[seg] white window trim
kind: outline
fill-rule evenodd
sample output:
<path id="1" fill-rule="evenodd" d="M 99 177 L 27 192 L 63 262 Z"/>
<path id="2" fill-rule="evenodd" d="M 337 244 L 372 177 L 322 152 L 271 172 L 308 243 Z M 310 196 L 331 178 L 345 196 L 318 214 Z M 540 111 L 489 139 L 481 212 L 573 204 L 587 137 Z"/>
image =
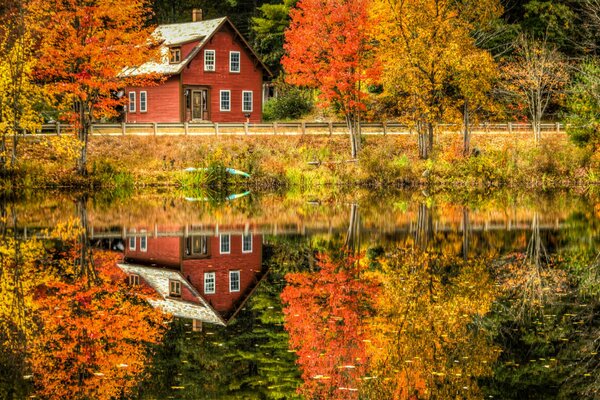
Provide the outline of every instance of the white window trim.
<path id="1" fill-rule="evenodd" d="M 180 281 L 179 280 L 175 280 L 169 279 L 169 296 L 176 297 L 181 297 L 182 293 L 182 286 Z M 176 293 L 175 291 L 172 291 L 172 284 L 179 289 L 178 292 L 180 293 Z"/>
<path id="2" fill-rule="evenodd" d="M 242 253 L 252 253 L 253 247 L 253 237 L 251 233 L 247 234 L 249 235 L 242 235 Z M 248 250 L 244 250 L 244 236 L 248 236 L 250 239 L 250 249 Z"/>
<path id="3" fill-rule="evenodd" d="M 181 62 L 181 48 L 179 47 L 172 47 L 174 48 L 169 48 L 169 63 L 172 64 L 177 64 Z M 174 59 L 173 61 L 171 56 L 173 55 L 177 55 L 175 58 L 174 56 L 175 60 Z"/>
<path id="4" fill-rule="evenodd" d="M 216 273 L 214 272 L 205 272 L 204 275 L 204 293 L 207 294 L 212 294 L 216 293 Z M 207 284 L 206 286 L 208 276 L 212 276 L 212 278 L 213 286 L 212 291 L 207 290 Z"/>
<path id="5" fill-rule="evenodd" d="M 128 93 L 129 102 L 128 111 L 131 113 L 135 113 L 136 111 L 136 92 L 134 91 Z"/>
<path id="6" fill-rule="evenodd" d="M 241 274 L 239 270 L 235 270 L 237 271 L 229 271 L 229 291 L 232 292 L 239 292 L 241 287 Z M 237 274 L 238 278 L 238 286 L 237 290 L 232 289 L 232 278 L 231 278 L 233 274 Z"/>
<path id="7" fill-rule="evenodd" d="M 253 112 L 253 91 L 242 91 L 242 112 L 246 113 L 250 113 Z M 250 93 L 251 100 L 250 103 L 251 106 L 249 110 L 244 108 L 245 107 L 244 94 L 246 93 Z"/>
<path id="8" fill-rule="evenodd" d="M 148 100 L 147 92 L 145 91 L 140 91 L 140 106 L 139 108 L 141 113 L 145 113 L 147 112 Z M 142 102 L 142 97 L 144 98 L 144 102 Z M 143 107 L 142 108 L 142 103 L 145 106 Z"/>
<path id="9" fill-rule="evenodd" d="M 136 251 L 137 247 L 137 237 L 135 236 L 131 237 L 129 237 L 128 244 L 129 250 L 134 251 Z M 136 232 L 136 230 L 134 229 L 129 232 L 135 234 Z M 132 238 L 133 240 L 133 247 L 131 246 L 132 242 Z"/>
<path id="10" fill-rule="evenodd" d="M 231 101 L 232 103 L 231 95 L 231 91 L 229 90 L 221 90 L 220 92 L 219 101 L 220 111 L 224 112 L 228 112 L 231 111 Z M 228 109 L 225 109 L 222 107 L 223 105 L 222 97 L 223 93 L 228 93 L 229 95 L 229 99 L 228 103 L 229 107 Z"/>
<path id="11" fill-rule="evenodd" d="M 220 254 L 230 254 L 231 252 L 231 235 L 227 234 L 220 234 L 219 237 L 219 248 Z M 223 241 L 223 237 L 226 236 L 228 237 L 228 245 L 229 251 L 225 252 L 223 252 L 223 246 L 222 248 Z"/>
<path id="12" fill-rule="evenodd" d="M 204 51 L 204 71 L 212 71 L 210 72 L 216 71 L 216 52 L 217 51 L 208 49 Z M 212 69 L 209 69 L 208 66 L 209 66 L 207 62 L 207 54 L 210 53 L 211 53 L 213 57 L 212 58 Z"/>
<path id="13" fill-rule="evenodd" d="M 147 252 L 148 244 L 148 237 L 149 236 L 145 235 L 141 237 L 140 238 L 140 251 L 143 252 Z M 146 233 L 146 231 L 142 229 L 141 233 Z M 143 244 L 145 241 L 145 246 L 143 246 Z M 143 239 L 145 240 L 142 240 Z"/>
<path id="14" fill-rule="evenodd" d="M 229 72 L 232 73 L 240 73 L 241 71 L 241 55 L 240 51 L 230 51 L 229 54 Z M 233 54 L 237 54 L 238 56 L 238 70 L 232 70 L 232 56 Z"/>

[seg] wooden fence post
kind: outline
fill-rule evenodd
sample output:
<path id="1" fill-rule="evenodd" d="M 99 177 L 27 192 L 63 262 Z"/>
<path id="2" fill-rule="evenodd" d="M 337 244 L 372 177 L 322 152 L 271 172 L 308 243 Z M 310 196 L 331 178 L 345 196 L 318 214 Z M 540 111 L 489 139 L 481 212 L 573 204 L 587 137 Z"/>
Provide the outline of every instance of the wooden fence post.
<path id="1" fill-rule="evenodd" d="M 155 121 L 153 124 L 153 132 L 154 136 L 157 136 L 158 126 L 158 125 Z"/>
<path id="2" fill-rule="evenodd" d="M 301 124 L 301 131 L 302 135 L 305 135 L 306 133 L 306 124 L 307 123 L 303 122 Z"/>
<path id="3" fill-rule="evenodd" d="M 328 124 L 329 131 L 329 135 L 332 136 L 333 134 L 333 124 L 330 120 Z"/>
<path id="4" fill-rule="evenodd" d="M 278 124 L 279 123 L 275 122 L 273 124 L 273 129 L 274 135 L 277 135 L 278 133 Z"/>
<path id="5" fill-rule="evenodd" d="M 220 123 L 216 122 L 214 124 L 215 131 L 215 135 L 218 136 L 219 134 L 219 124 Z"/>
<path id="6" fill-rule="evenodd" d="M 189 124 L 186 120 L 186 122 L 184 122 L 184 133 L 185 135 L 189 135 Z"/>
<path id="7" fill-rule="evenodd" d="M 60 136 L 61 134 L 61 126 L 59 121 L 57 121 L 56 126 L 57 135 Z"/>
<path id="8" fill-rule="evenodd" d="M 124 122 L 121 123 L 122 135 L 125 136 L 126 134 L 126 123 Z"/>
<path id="9" fill-rule="evenodd" d="M 384 136 L 387 135 L 387 122 L 385 121 L 382 123 L 383 127 L 383 134 Z"/>
<path id="10" fill-rule="evenodd" d="M 245 122 L 244 125 L 244 129 L 245 135 L 248 135 L 249 133 L 249 126 L 248 122 Z"/>
<path id="11" fill-rule="evenodd" d="M 508 122 L 508 133 L 511 134 L 512 134 L 513 130 L 512 122 Z"/>
<path id="12" fill-rule="evenodd" d="M 556 133 L 560 133 L 560 124 L 558 121 L 556 124 Z"/>

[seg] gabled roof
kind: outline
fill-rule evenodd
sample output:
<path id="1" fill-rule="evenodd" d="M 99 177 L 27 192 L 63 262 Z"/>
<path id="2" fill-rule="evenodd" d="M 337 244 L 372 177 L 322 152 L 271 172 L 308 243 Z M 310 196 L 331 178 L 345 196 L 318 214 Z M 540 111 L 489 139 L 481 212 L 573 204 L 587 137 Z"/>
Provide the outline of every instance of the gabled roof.
<path id="1" fill-rule="evenodd" d="M 160 309 L 166 313 L 182 318 L 195 319 L 207 323 L 225 326 L 226 322 L 182 275 L 179 271 L 133 264 L 118 263 L 117 266 L 127 274 L 134 274 L 138 275 L 159 294 L 161 298 L 147 300 L 152 306 Z M 169 280 L 178 280 L 194 297 L 195 301 L 193 302 L 175 298 L 169 296 Z"/>
<path id="2" fill-rule="evenodd" d="M 224 24 L 228 24 L 232 28 L 236 35 L 256 59 L 260 65 L 269 76 L 273 75 L 227 17 L 196 22 L 162 25 L 158 26 L 152 34 L 161 45 L 161 62 L 149 62 L 126 73 L 130 75 L 153 74 L 173 75 L 179 74 L 194 58 L 200 51 L 221 28 Z M 180 63 L 174 64 L 169 63 L 169 47 L 180 45 L 196 41 L 200 41 Z"/>

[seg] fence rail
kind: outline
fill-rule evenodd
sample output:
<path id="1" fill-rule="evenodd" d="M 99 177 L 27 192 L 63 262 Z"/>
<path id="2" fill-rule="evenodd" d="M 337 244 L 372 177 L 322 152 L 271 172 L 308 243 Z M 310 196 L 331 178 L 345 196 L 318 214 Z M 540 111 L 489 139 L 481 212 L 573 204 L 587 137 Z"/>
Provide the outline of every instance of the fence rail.
<path id="1" fill-rule="evenodd" d="M 91 136 L 173 136 L 188 135 L 193 136 L 248 135 L 334 135 L 348 134 L 345 123 L 333 122 L 275 122 L 271 123 L 129 123 L 113 124 L 107 123 L 91 125 Z M 512 123 L 493 123 L 475 124 L 471 126 L 472 133 L 477 134 L 532 134 L 532 125 L 527 123 Z M 368 135 L 406 135 L 415 133 L 407 125 L 394 122 L 367 122 L 360 125 L 362 133 Z M 59 135 L 73 132 L 73 126 L 57 123 L 52 124 L 44 124 L 38 133 L 53 135 Z M 545 123 L 540 126 L 543 133 L 565 133 L 565 125 L 561 123 Z M 439 124 L 438 128 L 442 133 L 455 134 L 461 133 L 463 127 L 459 124 Z"/>

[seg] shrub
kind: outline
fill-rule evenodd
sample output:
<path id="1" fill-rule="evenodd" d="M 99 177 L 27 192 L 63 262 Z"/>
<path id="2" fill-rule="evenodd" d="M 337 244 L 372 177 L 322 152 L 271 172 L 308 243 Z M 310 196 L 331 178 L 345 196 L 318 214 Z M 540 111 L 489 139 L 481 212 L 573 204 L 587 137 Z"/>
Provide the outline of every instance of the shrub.
<path id="1" fill-rule="evenodd" d="M 292 88 L 286 90 L 277 97 L 271 99 L 265 103 L 263 114 L 263 118 L 266 120 L 282 120 L 297 119 L 311 112 L 313 108 L 313 104 L 306 92 L 296 88 Z"/>

